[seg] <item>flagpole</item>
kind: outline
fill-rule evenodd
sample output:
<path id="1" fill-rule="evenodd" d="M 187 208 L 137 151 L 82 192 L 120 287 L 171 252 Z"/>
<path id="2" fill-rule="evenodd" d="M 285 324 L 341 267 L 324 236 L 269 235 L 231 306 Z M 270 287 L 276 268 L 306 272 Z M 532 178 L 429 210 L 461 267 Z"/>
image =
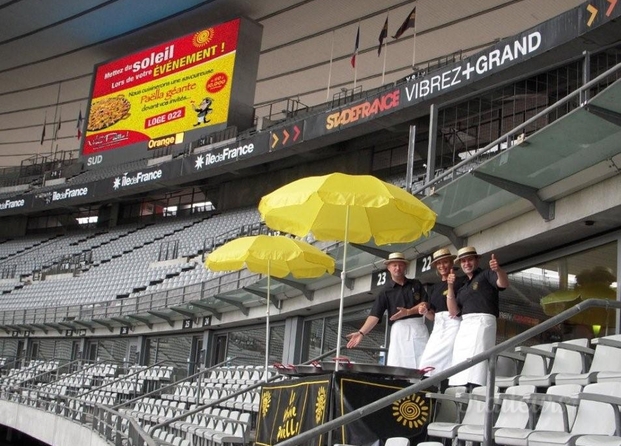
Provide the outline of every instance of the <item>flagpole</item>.
<path id="1" fill-rule="evenodd" d="M 53 136 L 51 140 L 50 153 L 51 156 L 53 153 L 53 149 L 54 143 L 57 139 L 58 125 L 56 121 L 58 110 L 59 101 L 60 97 L 61 87 L 62 82 L 59 82 L 58 85 L 57 97 L 53 123 L 54 123 Z"/>
<path id="2" fill-rule="evenodd" d="M 415 71 L 415 65 L 416 47 L 416 22 L 414 26 L 413 41 L 413 46 L 412 65 L 413 71 Z"/>
<path id="3" fill-rule="evenodd" d="M 330 56 L 329 69 L 328 80 L 326 96 L 326 101 L 329 101 L 330 97 L 331 76 L 332 74 L 333 55 L 334 49 L 334 35 L 335 31 L 333 29 L 332 34 L 332 39 Z"/>
<path id="4" fill-rule="evenodd" d="M 385 76 L 387 51 L 387 45 L 386 40 L 383 45 L 384 45 L 384 56 L 383 60 L 382 77 L 381 85 L 383 86 L 385 82 Z"/>
<path id="5" fill-rule="evenodd" d="M 41 144 L 38 144 L 42 146 L 43 145 L 43 141 L 45 141 L 45 128 L 47 125 L 47 108 L 45 111 L 45 116 L 43 119 L 43 129 L 41 129 Z"/>
<path id="6" fill-rule="evenodd" d="M 80 106 L 79 114 L 77 120 L 76 126 L 77 132 L 76 136 L 78 140 L 80 140 L 82 136 L 82 123 L 83 119 L 81 111 L 81 107 Z"/>
<path id="7" fill-rule="evenodd" d="M 382 78 L 381 85 L 383 86 L 385 82 L 385 75 L 387 55 L 387 47 L 388 27 L 389 9 L 386 15 L 385 23 L 380 34 L 380 50 L 383 45 L 384 54 L 383 61 L 382 74 Z"/>
<path id="8" fill-rule="evenodd" d="M 358 25 L 356 37 L 356 41 L 354 53 L 354 80 L 352 93 L 352 97 L 354 96 L 357 83 L 357 71 L 358 61 L 359 45 L 360 26 L 360 22 L 359 20 Z"/>

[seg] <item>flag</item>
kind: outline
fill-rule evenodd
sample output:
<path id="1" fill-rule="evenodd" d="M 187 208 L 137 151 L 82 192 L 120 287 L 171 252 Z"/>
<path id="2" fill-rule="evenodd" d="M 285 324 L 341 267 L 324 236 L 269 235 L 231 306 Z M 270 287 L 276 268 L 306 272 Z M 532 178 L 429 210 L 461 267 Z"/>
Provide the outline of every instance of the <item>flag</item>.
<path id="1" fill-rule="evenodd" d="M 384 40 L 388 35 L 388 16 L 387 16 L 378 38 L 379 42 L 378 51 L 378 55 L 379 57 L 381 53 Z"/>
<path id="2" fill-rule="evenodd" d="M 354 51 L 351 58 L 351 64 L 354 69 L 356 66 L 356 57 L 358 53 L 359 47 L 360 29 L 360 25 L 358 25 L 358 26 L 355 43 Z"/>
<path id="3" fill-rule="evenodd" d="M 81 108 L 77 119 L 76 129 L 77 127 L 77 139 L 80 139 L 82 135 L 81 128 L 82 128 L 83 116 L 82 118 Z"/>
<path id="4" fill-rule="evenodd" d="M 393 37 L 394 39 L 398 39 L 407 29 L 416 27 L 415 26 L 416 8 L 415 6 L 413 9 L 399 28 Z"/>
<path id="5" fill-rule="evenodd" d="M 44 141 L 45 137 L 46 125 L 46 118 L 47 116 L 45 115 L 43 127 L 41 137 L 40 144 L 42 145 Z"/>

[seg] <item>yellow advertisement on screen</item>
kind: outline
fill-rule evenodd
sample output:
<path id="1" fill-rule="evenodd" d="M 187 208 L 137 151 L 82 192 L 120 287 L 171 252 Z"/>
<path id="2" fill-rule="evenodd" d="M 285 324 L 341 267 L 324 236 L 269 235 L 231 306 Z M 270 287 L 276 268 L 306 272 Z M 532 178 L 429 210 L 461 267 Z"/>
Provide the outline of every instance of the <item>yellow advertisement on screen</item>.
<path id="1" fill-rule="evenodd" d="M 114 149 L 142 142 L 150 150 L 182 143 L 186 131 L 227 123 L 228 118 L 237 41 L 238 21 L 233 21 L 183 37 L 101 66 L 97 70 L 87 122 L 83 152 L 86 155 Z"/>

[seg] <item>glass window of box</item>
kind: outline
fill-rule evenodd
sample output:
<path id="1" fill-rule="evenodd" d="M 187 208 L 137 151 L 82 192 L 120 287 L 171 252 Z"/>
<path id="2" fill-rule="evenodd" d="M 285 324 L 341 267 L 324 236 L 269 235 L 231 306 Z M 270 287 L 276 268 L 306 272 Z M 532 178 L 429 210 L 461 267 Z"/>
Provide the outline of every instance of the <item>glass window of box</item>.
<path id="1" fill-rule="evenodd" d="M 266 332 L 265 325 L 253 327 L 241 327 L 233 331 L 217 333 L 215 344 L 215 363 L 221 362 L 226 359 L 239 358 L 231 363 L 233 365 L 252 365 L 259 366 L 265 364 L 265 334 Z M 282 362 L 284 347 L 285 328 L 284 324 L 274 324 L 270 326 L 270 341 L 269 346 L 270 350 L 269 354 L 268 363 Z"/>
<path id="2" fill-rule="evenodd" d="M 540 263 L 509 275 L 511 285 L 509 289 L 501 293 L 501 312 L 498 324 L 498 342 L 503 341 L 569 308 L 586 299 L 595 298 L 617 300 L 617 243 L 613 242 L 573 254 Z M 532 343 L 550 342 L 581 338 L 590 338 L 614 334 L 616 327 L 616 309 L 597 308 L 588 310 L 579 314 L 532 340 Z"/>
<path id="3" fill-rule="evenodd" d="M 367 308 L 346 312 L 344 316 L 342 332 L 343 336 L 341 355 L 348 357 L 351 361 L 363 363 L 383 363 L 384 356 L 379 349 L 385 346 L 386 325 L 384 317 L 365 337 L 365 342 L 357 348 L 350 350 L 346 348 L 346 335 L 358 331 L 368 317 L 371 304 L 370 302 Z M 302 361 L 308 361 L 336 348 L 336 344 L 338 325 L 338 315 L 332 315 L 306 321 L 304 329 L 304 341 L 302 351 Z M 325 359 L 332 360 L 332 356 Z"/>

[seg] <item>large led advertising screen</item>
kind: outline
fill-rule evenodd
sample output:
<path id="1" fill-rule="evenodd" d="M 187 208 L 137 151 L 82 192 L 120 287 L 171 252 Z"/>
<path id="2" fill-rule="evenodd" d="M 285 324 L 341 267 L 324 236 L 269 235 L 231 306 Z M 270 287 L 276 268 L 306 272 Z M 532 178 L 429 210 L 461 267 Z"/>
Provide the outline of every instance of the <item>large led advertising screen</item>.
<path id="1" fill-rule="evenodd" d="M 97 66 L 95 70 L 81 153 L 87 168 L 148 157 L 150 151 L 173 146 L 180 148 L 204 135 L 233 125 L 243 129 L 252 125 L 252 109 L 260 45 L 261 26 L 242 18 L 199 30 L 193 33 Z"/>

